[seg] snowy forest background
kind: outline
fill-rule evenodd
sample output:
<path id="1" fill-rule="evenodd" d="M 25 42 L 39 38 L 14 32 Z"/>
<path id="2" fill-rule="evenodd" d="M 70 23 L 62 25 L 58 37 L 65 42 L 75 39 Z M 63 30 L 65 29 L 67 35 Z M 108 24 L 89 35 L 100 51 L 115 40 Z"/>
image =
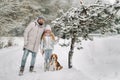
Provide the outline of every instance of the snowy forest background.
<path id="1" fill-rule="evenodd" d="M 49 0 L 0 0 L 0 20 L 1 18 L 0 25 L 0 36 L 22 36 L 23 34 L 23 32 L 25 28 L 29 23 L 30 22 L 35 19 L 39 16 L 41 16 L 41 15 L 46 17 L 46 24 L 49 23 L 57 17 L 59 16 L 60 18 L 60 12 L 61 10 L 66 11 L 74 4 L 72 0 L 51 0 L 53 1 Z"/>
<path id="2" fill-rule="evenodd" d="M 42 16 L 41 15 L 46 17 L 46 24 L 50 24 L 51 22 L 52 21 L 61 16 L 63 11 L 64 12 L 65 12 L 72 7 L 78 7 L 82 4 L 80 4 L 80 0 L 51 0 L 53 1 L 49 0 L 0 0 L 0 36 L 7 36 L 5 37 L 12 36 L 23 36 L 23 33 L 25 28 L 31 21 L 36 19 L 38 16 Z M 98 0 L 93 0 L 87 1 L 89 0 L 84 0 L 83 3 L 89 5 L 94 3 Z M 105 3 L 108 3 L 113 4 L 115 0 L 102 0 L 104 4 Z"/>
<path id="3" fill-rule="evenodd" d="M 52 79 L 61 80 L 111 80 L 120 80 L 120 48 L 119 41 L 120 43 L 120 11 L 114 16 L 112 17 L 115 19 L 110 19 L 110 20 L 109 24 L 110 22 L 115 22 L 114 27 L 112 28 L 117 30 L 112 32 L 114 33 L 109 32 L 111 27 L 111 23 L 110 26 L 106 24 L 107 26 L 102 29 L 103 31 L 99 29 L 91 34 L 89 34 L 89 30 L 87 30 L 91 28 L 88 27 L 81 31 L 84 34 L 82 34 L 76 38 L 73 37 L 73 34 L 70 35 L 69 31 L 71 30 L 70 25 L 64 26 L 64 25 L 69 23 L 67 21 L 71 22 L 75 20 L 70 21 L 70 19 L 74 17 L 74 18 L 77 16 L 73 16 L 69 14 L 76 11 L 80 11 L 79 8 L 82 4 L 81 5 L 80 0 L 0 0 L 0 63 L 3 65 L 0 65 L 0 78 L 3 80 L 14 80 L 12 79 L 21 80 L 27 80 L 25 79 L 34 80 L 48 80 L 52 78 Z M 42 16 L 40 15 L 45 16 L 46 20 L 46 24 L 50 24 L 53 28 L 52 28 L 54 32 L 57 37 L 61 36 L 59 43 L 55 45 L 55 48 L 53 52 L 54 52 L 59 56 L 59 60 L 61 64 L 64 68 L 60 71 L 44 73 L 42 70 L 43 70 L 43 55 L 42 57 L 40 53 L 38 55 L 36 63 L 36 67 L 35 69 L 37 72 L 33 74 L 30 74 L 26 69 L 25 74 L 23 77 L 19 77 L 16 75 L 18 72 L 21 59 L 23 51 L 23 34 L 24 30 L 30 22 L 34 20 L 39 16 Z M 120 1 L 120 0 L 83 0 L 84 5 L 88 6 L 93 4 L 98 1 L 102 1 L 102 4 L 106 4 L 113 5 L 116 1 Z M 70 57 L 73 67 L 72 69 L 68 69 L 69 56 L 68 52 L 70 55 L 72 51 L 72 57 Z M 108 15 L 112 13 L 112 8 L 109 8 L 107 14 L 107 10 L 104 15 L 106 16 L 102 15 L 103 19 Z M 73 24 L 72 30 L 78 31 L 76 30 L 84 29 L 84 28 L 85 27 L 77 29 Z M 83 13 L 82 17 L 84 17 L 82 21 L 87 20 L 86 15 L 85 17 Z M 64 21 L 64 19 L 68 19 L 61 25 L 60 26 L 60 22 Z M 99 6 L 95 8 L 93 8 L 93 11 L 99 9 Z M 96 14 L 92 14 L 92 16 L 96 18 Z M 85 26 L 87 24 L 80 24 L 81 26 Z M 120 9 L 120 5 L 117 5 L 117 8 Z M 107 33 L 103 34 L 103 33 L 105 29 Z M 30 61 L 30 57 L 29 55 L 28 61 Z M 29 67 L 29 63 L 27 63 L 27 67 Z M 92 11 L 91 12 L 87 11 L 90 15 Z M 95 18 L 91 18 L 92 21 Z M 59 34 L 60 31 L 63 34 Z M 72 45 L 72 42 L 74 43 L 76 44 Z M 89 40 L 85 41 L 87 40 L 85 39 L 91 39 Z M 86 34 L 86 33 L 90 35 L 86 35 Z M 86 8 L 85 6 L 82 7 Z M 98 17 L 101 18 L 101 16 Z M 99 10 L 97 11 L 100 12 Z M 67 15 L 68 12 L 68 17 Z M 77 43 L 80 42 L 79 44 Z M 71 48 L 69 47 L 72 46 Z M 7 54 L 9 53 L 10 55 Z"/>
<path id="4" fill-rule="evenodd" d="M 54 26 L 50 23 L 53 21 L 57 18 L 61 17 L 63 14 L 63 13 L 67 12 L 70 8 L 75 7 L 76 7 L 76 8 L 81 6 L 80 1 L 81 0 L 51 0 L 53 1 L 49 0 L 33 0 L 35 1 L 31 0 L 0 0 L 0 35 L 2 40 L 2 37 L 18 37 L 22 37 L 23 35 L 24 30 L 30 22 L 34 20 L 39 16 L 45 16 L 46 20 L 46 24 L 51 24 L 49 25 Z M 84 5 L 89 5 L 93 4 L 99 0 L 94 0 L 87 1 L 89 0 L 83 0 Z M 116 0 L 100 0 L 104 4 L 114 4 Z M 12 40 L 13 42 L 12 38 L 11 38 L 6 42 L 8 42 L 7 45 L 2 42 L 0 42 L 1 45 L 0 46 L 1 48 L 7 46 L 9 46 L 9 42 L 10 44 Z M 120 32 L 119 27 L 118 25 L 118 33 Z M 55 34 L 57 34 L 56 31 L 53 30 Z M 118 17 L 118 19 L 120 19 L 119 16 Z M 118 15 L 120 14 L 120 11 L 119 13 Z M 99 32 L 100 31 L 96 32 L 99 33 Z M 119 20 L 118 23 L 119 25 Z"/>

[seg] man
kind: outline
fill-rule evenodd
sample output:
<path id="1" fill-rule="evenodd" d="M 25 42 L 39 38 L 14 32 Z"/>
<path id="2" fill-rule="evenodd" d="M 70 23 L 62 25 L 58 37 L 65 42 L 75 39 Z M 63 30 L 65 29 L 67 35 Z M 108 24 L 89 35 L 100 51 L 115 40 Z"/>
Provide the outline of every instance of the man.
<path id="1" fill-rule="evenodd" d="M 24 53 L 22 58 L 20 70 L 19 75 L 23 75 L 24 70 L 27 58 L 30 52 L 31 54 L 32 52 L 32 57 L 30 66 L 29 71 L 32 72 L 33 72 L 35 62 L 37 51 L 38 53 L 39 46 L 41 41 L 41 37 L 44 31 L 44 25 L 45 19 L 42 17 L 37 17 L 39 18 L 35 21 L 30 23 L 28 26 L 25 30 L 24 35 Z"/>

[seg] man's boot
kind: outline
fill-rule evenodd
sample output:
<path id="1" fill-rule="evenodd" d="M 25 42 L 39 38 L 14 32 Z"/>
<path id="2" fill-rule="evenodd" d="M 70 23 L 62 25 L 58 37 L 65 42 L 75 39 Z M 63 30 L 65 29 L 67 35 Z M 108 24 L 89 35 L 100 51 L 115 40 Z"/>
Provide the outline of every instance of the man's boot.
<path id="1" fill-rule="evenodd" d="M 29 71 L 32 72 L 33 72 L 34 66 L 30 66 Z"/>
<path id="2" fill-rule="evenodd" d="M 22 76 L 24 71 L 24 66 L 22 66 L 20 67 L 19 76 Z"/>

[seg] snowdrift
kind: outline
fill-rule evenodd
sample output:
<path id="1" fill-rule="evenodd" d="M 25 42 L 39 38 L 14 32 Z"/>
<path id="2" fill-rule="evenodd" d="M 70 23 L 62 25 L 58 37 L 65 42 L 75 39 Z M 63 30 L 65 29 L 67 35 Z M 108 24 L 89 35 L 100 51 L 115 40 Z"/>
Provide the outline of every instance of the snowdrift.
<path id="1" fill-rule="evenodd" d="M 69 47 L 62 47 L 57 44 L 56 43 L 55 48 L 53 52 L 54 53 L 58 54 L 59 58 L 58 59 L 62 66 L 64 67 L 63 70 L 59 71 L 51 72 L 44 72 L 43 68 L 44 56 L 41 55 L 40 50 L 37 56 L 35 68 L 36 73 L 29 73 L 28 69 L 30 64 L 31 59 L 31 55 L 29 55 L 26 66 L 24 74 L 22 77 L 18 76 L 19 68 L 21 60 L 23 53 L 23 38 L 14 38 L 14 43 L 18 45 L 18 46 L 9 47 L 9 48 L 0 49 L 0 64 L 1 62 L 0 69 L 1 67 L 0 72 L 1 76 L 0 77 L 2 80 L 14 80 L 12 79 L 21 80 L 43 80 L 50 80 L 48 79 L 54 80 L 52 79 L 61 80 L 120 80 L 120 46 L 119 44 L 120 40 L 120 36 L 114 36 L 110 37 L 104 37 L 106 38 L 99 37 L 95 37 L 93 41 L 84 41 L 82 42 L 83 46 L 83 48 L 84 49 L 80 50 L 75 49 L 73 57 L 73 69 L 68 69 L 68 67 L 67 67 Z M 64 42 L 65 41 L 60 40 L 60 42 Z"/>
<path id="2" fill-rule="evenodd" d="M 75 53 L 73 57 L 73 62 L 74 68 L 75 68 L 81 71 L 90 77 L 94 80 L 116 80 L 120 79 L 120 43 L 119 45 L 120 40 L 120 36 L 112 36 L 114 37 L 100 38 L 94 38 L 94 41 L 83 41 L 83 48 L 85 49 L 79 50 L 81 51 L 75 50 Z"/>

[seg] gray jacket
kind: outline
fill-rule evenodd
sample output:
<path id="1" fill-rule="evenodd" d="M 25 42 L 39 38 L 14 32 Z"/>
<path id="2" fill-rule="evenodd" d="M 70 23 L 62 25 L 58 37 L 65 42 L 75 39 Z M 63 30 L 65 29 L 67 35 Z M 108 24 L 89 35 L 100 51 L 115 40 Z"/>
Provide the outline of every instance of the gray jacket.
<path id="1" fill-rule="evenodd" d="M 44 29 L 44 27 L 39 25 L 37 22 L 38 21 L 33 21 L 35 22 L 31 22 L 25 30 L 24 35 L 24 48 L 28 49 L 29 50 L 37 53 L 38 51 L 41 40 L 41 37 L 43 33 Z"/>

